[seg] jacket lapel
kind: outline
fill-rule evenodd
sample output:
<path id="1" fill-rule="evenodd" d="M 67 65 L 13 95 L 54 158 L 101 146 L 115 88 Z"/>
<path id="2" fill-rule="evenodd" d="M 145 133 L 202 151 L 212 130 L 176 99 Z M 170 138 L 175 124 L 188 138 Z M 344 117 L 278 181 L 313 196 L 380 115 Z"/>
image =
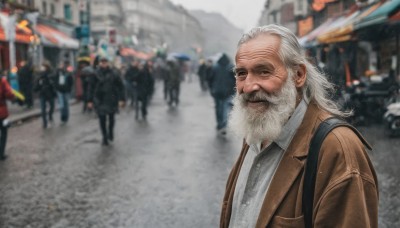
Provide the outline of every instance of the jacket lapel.
<path id="1" fill-rule="evenodd" d="M 312 135 L 315 129 L 317 118 L 320 113 L 317 106 L 312 102 L 310 102 L 303 120 L 283 157 L 277 169 L 271 182 L 263 203 L 257 223 L 256 227 L 266 227 L 292 185 L 295 181 L 303 169 L 305 162 L 305 158 L 308 153 L 309 143 Z"/>

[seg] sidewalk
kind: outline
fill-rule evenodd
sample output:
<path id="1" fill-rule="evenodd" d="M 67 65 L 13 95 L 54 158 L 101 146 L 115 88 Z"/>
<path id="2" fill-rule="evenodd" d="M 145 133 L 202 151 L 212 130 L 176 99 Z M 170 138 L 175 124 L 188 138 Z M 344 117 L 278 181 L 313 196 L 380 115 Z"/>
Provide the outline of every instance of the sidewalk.
<path id="1" fill-rule="evenodd" d="M 26 106 L 20 106 L 16 103 L 12 103 L 8 101 L 7 100 L 7 105 L 9 113 L 9 117 L 8 118 L 10 122 L 10 125 L 13 125 L 21 123 L 26 120 L 32 118 L 37 117 L 41 115 L 40 104 L 40 103 L 39 99 L 35 99 L 33 108 L 29 109 L 26 108 Z M 70 103 L 70 106 L 73 105 L 80 103 L 75 99 L 71 99 L 69 103 Z M 56 98 L 55 103 L 55 112 L 59 111 L 58 110 L 58 101 Z"/>

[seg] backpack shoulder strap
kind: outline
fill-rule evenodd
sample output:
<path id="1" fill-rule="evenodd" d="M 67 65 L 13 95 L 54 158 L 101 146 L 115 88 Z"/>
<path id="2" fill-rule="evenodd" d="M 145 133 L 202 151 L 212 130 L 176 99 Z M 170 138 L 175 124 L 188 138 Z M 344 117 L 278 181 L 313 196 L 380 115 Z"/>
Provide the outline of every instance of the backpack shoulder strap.
<path id="1" fill-rule="evenodd" d="M 313 227 L 312 221 L 313 209 L 313 202 L 317 169 L 320 148 L 326 136 L 334 129 L 338 127 L 343 126 L 350 128 L 360 139 L 367 148 L 371 150 L 371 147 L 366 140 L 362 136 L 360 132 L 351 125 L 345 121 L 341 119 L 335 117 L 331 117 L 323 121 L 318 127 L 311 141 L 305 169 L 303 188 L 302 203 L 303 211 L 304 215 L 305 227 L 309 228 Z"/>

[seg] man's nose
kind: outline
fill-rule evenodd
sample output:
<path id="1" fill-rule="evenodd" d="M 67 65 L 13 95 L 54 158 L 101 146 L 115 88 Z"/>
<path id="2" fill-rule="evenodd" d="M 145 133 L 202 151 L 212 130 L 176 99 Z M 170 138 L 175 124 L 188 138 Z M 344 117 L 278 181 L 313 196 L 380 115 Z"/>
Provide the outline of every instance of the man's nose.
<path id="1" fill-rule="evenodd" d="M 243 88 L 243 92 L 246 93 L 250 93 L 261 90 L 260 89 L 260 87 L 259 82 L 256 77 L 255 77 L 250 74 L 249 74 L 244 81 Z"/>

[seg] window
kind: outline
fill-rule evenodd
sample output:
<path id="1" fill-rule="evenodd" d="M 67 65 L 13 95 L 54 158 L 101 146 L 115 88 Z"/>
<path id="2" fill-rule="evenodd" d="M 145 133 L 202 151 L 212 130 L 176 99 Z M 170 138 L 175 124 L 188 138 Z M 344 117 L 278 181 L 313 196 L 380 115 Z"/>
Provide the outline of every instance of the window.
<path id="1" fill-rule="evenodd" d="M 298 10 L 301 11 L 303 10 L 303 0 L 298 0 Z"/>
<path id="2" fill-rule="evenodd" d="M 44 16 L 45 15 L 47 15 L 47 2 L 45 1 L 42 2 L 42 8 Z"/>
<path id="3" fill-rule="evenodd" d="M 55 16 L 56 12 L 55 14 L 55 8 L 54 4 L 51 4 L 50 7 L 50 12 L 52 16 Z"/>
<path id="4" fill-rule="evenodd" d="M 72 14 L 71 5 L 69 4 L 65 4 L 64 7 L 64 19 L 68 21 L 72 21 Z"/>
<path id="5" fill-rule="evenodd" d="M 34 0 L 27 0 L 26 2 L 26 6 L 27 5 L 32 8 L 34 8 L 35 7 Z"/>

